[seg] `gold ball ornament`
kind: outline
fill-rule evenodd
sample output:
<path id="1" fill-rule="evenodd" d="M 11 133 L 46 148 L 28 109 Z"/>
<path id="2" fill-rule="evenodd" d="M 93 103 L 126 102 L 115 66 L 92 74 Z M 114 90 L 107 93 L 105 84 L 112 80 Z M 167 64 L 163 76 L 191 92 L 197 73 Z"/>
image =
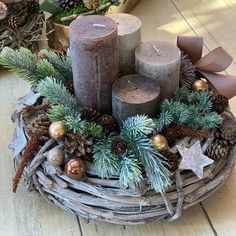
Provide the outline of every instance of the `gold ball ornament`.
<path id="1" fill-rule="evenodd" d="M 152 137 L 152 141 L 156 149 L 157 148 L 161 150 L 166 150 L 168 147 L 168 142 L 166 138 L 162 135 L 158 134 L 157 134 Z"/>
<path id="2" fill-rule="evenodd" d="M 195 91 L 208 91 L 209 87 L 208 88 L 208 83 L 206 81 L 202 80 L 198 80 L 194 82 L 192 86 L 192 89 Z"/>
<path id="3" fill-rule="evenodd" d="M 81 159 L 77 158 L 78 159 L 72 159 L 69 161 L 68 162 L 65 167 L 65 172 L 68 177 L 74 180 L 78 180 L 82 178 L 84 176 L 85 172 L 85 165 L 83 161 Z"/>
<path id="4" fill-rule="evenodd" d="M 56 139 L 60 139 L 64 137 L 66 133 L 66 127 L 64 122 L 62 121 L 56 121 L 58 122 L 54 122 L 50 125 L 49 129 L 49 133 L 51 137 L 52 138 L 58 140 Z"/>
<path id="5" fill-rule="evenodd" d="M 48 162 L 55 167 L 58 167 L 63 164 L 64 160 L 65 156 L 64 158 L 64 154 L 62 150 L 63 149 L 57 148 L 53 148 L 55 149 L 52 149 L 48 152 L 47 159 Z"/>

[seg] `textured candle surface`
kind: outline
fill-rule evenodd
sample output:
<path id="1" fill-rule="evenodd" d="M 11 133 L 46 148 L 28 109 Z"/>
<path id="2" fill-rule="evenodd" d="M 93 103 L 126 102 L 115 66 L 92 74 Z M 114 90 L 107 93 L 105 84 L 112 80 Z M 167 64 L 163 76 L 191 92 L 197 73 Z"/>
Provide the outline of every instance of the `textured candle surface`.
<path id="1" fill-rule="evenodd" d="M 179 81 L 180 59 L 181 55 L 180 51 L 176 46 L 164 41 L 154 41 L 148 42 L 143 43 L 137 48 L 135 52 L 136 72 L 138 73 L 157 80 L 160 86 L 161 90 L 161 99 L 170 98 L 173 96 L 173 92 L 175 88 L 179 86 Z"/>
<path id="2" fill-rule="evenodd" d="M 112 94 L 112 84 L 117 79 L 119 71 L 118 52 L 118 45 L 117 24 L 110 18 L 103 16 L 84 16 L 72 22 L 69 29 L 70 39 L 70 48 L 72 61 L 72 65 L 75 95 L 78 101 L 81 106 L 93 108 L 105 113 L 111 113 L 112 105 L 111 106 Z"/>
<path id="3" fill-rule="evenodd" d="M 156 116 L 158 110 L 160 89 L 156 81 L 152 79 L 139 75 L 128 75 L 122 77 L 115 81 L 112 92 L 112 107 L 113 115 L 117 120 L 120 123 L 129 117 L 138 114 L 145 114 L 151 117 Z"/>
<path id="4" fill-rule="evenodd" d="M 120 13 L 114 13 L 116 14 L 112 14 L 106 15 L 112 19 L 117 22 L 118 28 L 119 50 L 119 59 L 120 67 L 119 65 L 120 75 L 131 74 L 135 72 L 135 49 L 139 46 L 141 39 L 141 26 L 142 24 L 140 19 L 130 14 Z"/>

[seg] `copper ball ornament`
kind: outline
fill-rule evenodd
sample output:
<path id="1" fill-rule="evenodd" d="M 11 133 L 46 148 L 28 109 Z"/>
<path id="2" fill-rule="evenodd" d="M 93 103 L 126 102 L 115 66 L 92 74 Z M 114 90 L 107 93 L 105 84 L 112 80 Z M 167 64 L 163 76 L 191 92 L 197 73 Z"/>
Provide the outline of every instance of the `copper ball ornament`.
<path id="1" fill-rule="evenodd" d="M 209 89 L 209 87 L 207 82 L 203 80 L 199 80 L 195 81 L 192 85 L 192 89 L 195 91 L 208 91 Z"/>
<path id="2" fill-rule="evenodd" d="M 48 162 L 55 167 L 58 167 L 63 164 L 64 160 L 65 159 L 64 154 L 61 148 L 56 148 L 52 149 L 48 152 L 47 159 Z"/>
<path id="3" fill-rule="evenodd" d="M 166 150 L 168 147 L 168 142 L 166 138 L 162 135 L 158 134 L 157 134 L 152 137 L 152 141 L 154 145 L 155 148 L 162 150 Z"/>
<path id="4" fill-rule="evenodd" d="M 49 129 L 49 133 L 51 137 L 52 138 L 58 140 L 56 139 L 60 139 L 64 137 L 66 133 L 66 127 L 64 122 L 62 121 L 56 121 L 58 122 L 54 122 L 50 125 Z"/>
<path id="5" fill-rule="evenodd" d="M 85 164 L 81 159 L 77 158 L 78 159 L 72 159 L 69 161 L 68 162 L 65 167 L 65 172 L 66 174 L 70 179 L 77 180 L 81 179 L 83 177 L 85 173 Z"/>

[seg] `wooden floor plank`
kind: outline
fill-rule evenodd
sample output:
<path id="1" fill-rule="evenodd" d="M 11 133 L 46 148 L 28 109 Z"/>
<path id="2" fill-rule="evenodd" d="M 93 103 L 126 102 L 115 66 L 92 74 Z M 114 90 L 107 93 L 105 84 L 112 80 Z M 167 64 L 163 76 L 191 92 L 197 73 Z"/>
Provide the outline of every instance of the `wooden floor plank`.
<path id="1" fill-rule="evenodd" d="M 12 152 L 7 147 L 12 137 L 13 131 L 13 126 L 10 121 L 10 116 L 14 109 L 14 104 L 15 99 L 23 95 L 29 88 L 28 84 L 17 78 L 12 74 L 0 71 L 0 120 L 0 148 L 1 152 L 0 157 L 0 194 L 1 198 L 0 205 L 0 236 L 47 236 L 56 235 L 54 236 L 74 235 L 78 236 L 81 235 L 77 219 L 76 217 L 54 206 L 49 205 L 37 192 L 28 193 L 22 184 L 20 184 L 17 193 L 13 195 L 11 187 L 13 172 Z"/>

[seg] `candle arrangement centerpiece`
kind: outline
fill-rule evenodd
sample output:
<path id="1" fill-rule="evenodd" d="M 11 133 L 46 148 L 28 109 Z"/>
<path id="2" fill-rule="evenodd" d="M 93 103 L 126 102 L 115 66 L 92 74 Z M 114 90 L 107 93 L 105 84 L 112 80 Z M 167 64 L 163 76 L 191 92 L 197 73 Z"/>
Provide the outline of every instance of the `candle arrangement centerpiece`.
<path id="1" fill-rule="evenodd" d="M 13 48 L 13 49 L 21 47 L 26 47 L 32 50 L 36 49 L 37 42 L 43 37 L 41 36 L 44 22 L 44 13 L 40 9 L 39 0 L 1 0 L 0 3 L 0 51 L 7 46 Z"/>
<path id="2" fill-rule="evenodd" d="M 181 216 L 181 210 L 197 203 L 208 196 L 221 185 L 231 172 L 234 164 L 233 148 L 236 141 L 235 119 L 228 107 L 228 100 L 236 94 L 235 87 L 236 80 L 234 76 L 215 73 L 224 70 L 233 60 L 222 48 L 218 48 L 201 58 L 203 42 L 201 38 L 191 37 L 178 37 L 177 46 L 161 41 L 156 41 L 140 43 L 140 31 L 141 23 L 136 17 L 129 15 L 115 14 L 111 16 L 84 16 L 73 21 L 70 26 L 70 50 L 63 54 L 45 50 L 36 55 L 24 48 L 15 51 L 9 48 L 4 48 L 0 55 L 0 64 L 13 70 L 32 84 L 30 92 L 25 96 L 17 101 L 19 107 L 11 118 L 17 125 L 11 146 L 14 151 L 14 158 L 17 168 L 13 183 L 14 193 L 23 174 L 28 190 L 35 189 L 46 199 L 56 205 L 87 219 L 100 220 L 120 224 L 140 224 L 164 218 L 174 220 Z M 134 45 L 129 44 L 131 39 Z"/>

